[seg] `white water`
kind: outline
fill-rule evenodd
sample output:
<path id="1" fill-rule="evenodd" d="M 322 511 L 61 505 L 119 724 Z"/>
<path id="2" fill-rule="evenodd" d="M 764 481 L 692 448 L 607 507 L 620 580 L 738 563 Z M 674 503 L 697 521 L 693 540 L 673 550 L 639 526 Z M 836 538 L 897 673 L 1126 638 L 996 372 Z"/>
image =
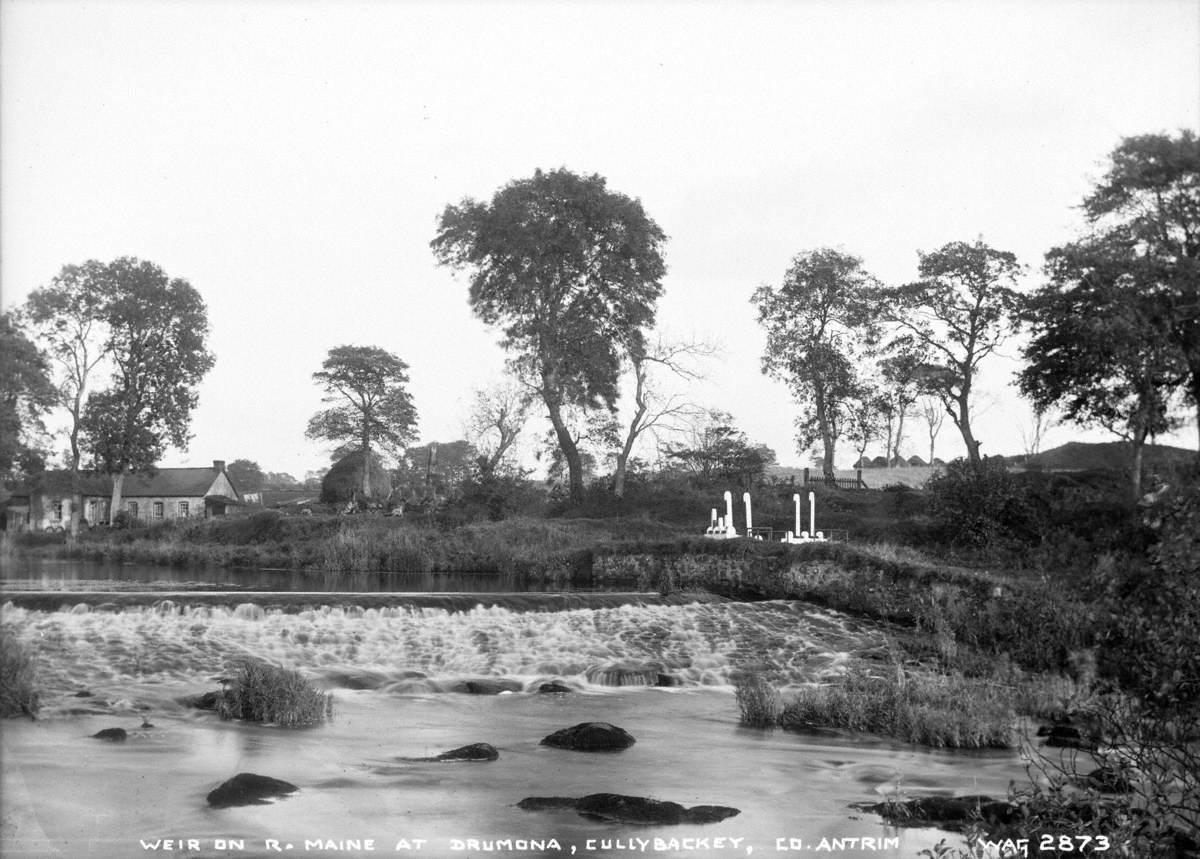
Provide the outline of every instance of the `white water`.
<path id="1" fill-rule="evenodd" d="M 941 837 L 939 833 L 895 830 L 849 806 L 892 791 L 1002 794 L 1021 770 L 1013 755 L 930 752 L 870 738 L 740 729 L 729 678 L 744 666 L 763 670 L 780 686 L 821 681 L 883 644 L 879 632 L 838 614 L 787 603 L 645 606 L 547 611 L 326 607 L 291 613 L 267 610 L 238 596 L 227 606 L 166 603 L 111 612 L 87 608 L 45 613 L 6 606 L 3 620 L 37 651 L 43 718 L 4 722 L 4 855 L 145 856 L 138 839 L 196 838 L 201 848 L 182 855 L 263 855 L 266 838 L 296 845 L 293 855 L 372 855 L 366 851 L 304 851 L 304 839 L 376 839 L 376 852 L 394 855 L 398 840 L 425 839 L 422 856 L 505 855 L 476 849 L 455 850 L 455 839 L 557 839 L 563 855 L 600 856 L 670 855 L 719 856 L 776 853 L 776 838 L 899 838 L 892 850 L 841 850 L 840 856 L 911 856 Z M 299 669 L 335 693 L 335 717 L 324 726 L 299 731 L 225 721 L 180 705 L 175 699 L 213 689 L 231 661 L 247 654 Z M 587 820 L 569 811 L 529 813 L 515 806 L 525 796 L 580 796 L 598 791 L 642 795 L 683 803 L 735 806 L 741 815 L 706 826 L 620 827 Z M 204 803 L 207 792 L 240 771 L 290 780 L 302 791 L 268 806 L 213 810 Z M 560 728 L 596 719 L 630 730 L 639 742 L 621 753 L 590 755 L 540 747 L 539 739 Z M 575 694 L 475 696 L 446 691 L 479 677 L 518 679 L 527 689 L 544 679 L 563 679 Z M 412 764 L 396 758 L 431 755 L 472 742 L 491 742 L 501 757 L 492 763 Z M 706 849 L 660 852 L 628 848 L 655 838 L 710 838 Z M 668 674 L 682 685 L 673 688 L 611 687 L 587 679 L 616 681 L 615 665 L 626 679 Z M 99 729 L 120 726 L 132 732 L 127 743 L 112 744 L 89 738 Z M 213 845 L 220 838 L 244 839 L 245 851 L 221 851 Z M 713 846 L 717 837 L 742 839 L 736 849 Z M 550 849 L 506 855 L 559 855 Z"/>

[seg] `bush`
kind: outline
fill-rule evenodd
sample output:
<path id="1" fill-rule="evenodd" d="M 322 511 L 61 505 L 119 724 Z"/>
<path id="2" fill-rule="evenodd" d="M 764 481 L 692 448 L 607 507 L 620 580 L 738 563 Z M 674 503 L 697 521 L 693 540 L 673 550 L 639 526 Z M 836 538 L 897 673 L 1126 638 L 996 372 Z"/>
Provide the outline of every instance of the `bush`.
<path id="1" fill-rule="evenodd" d="M 38 694 L 34 687 L 34 665 L 29 648 L 17 639 L 16 635 L 8 628 L 0 627 L 0 718 L 22 715 L 35 716 L 38 709 Z"/>
<path id="2" fill-rule="evenodd" d="M 218 712 L 222 719 L 236 719 L 289 726 L 316 724 L 332 716 L 332 696 L 316 689 L 297 671 L 285 669 L 254 660 L 244 660 L 237 665 L 218 706 Z"/>
<path id="3" fill-rule="evenodd" d="M 960 459 L 950 463 L 944 471 L 931 477 L 926 485 L 929 495 L 929 509 L 937 524 L 943 540 L 953 545 L 975 548 L 986 548 L 1016 542 L 1028 542 L 1037 538 L 1038 515 L 1031 508 L 1033 501 L 1030 495 L 1008 470 L 1001 458 L 983 458 L 978 466 L 972 466 L 968 461 Z"/>

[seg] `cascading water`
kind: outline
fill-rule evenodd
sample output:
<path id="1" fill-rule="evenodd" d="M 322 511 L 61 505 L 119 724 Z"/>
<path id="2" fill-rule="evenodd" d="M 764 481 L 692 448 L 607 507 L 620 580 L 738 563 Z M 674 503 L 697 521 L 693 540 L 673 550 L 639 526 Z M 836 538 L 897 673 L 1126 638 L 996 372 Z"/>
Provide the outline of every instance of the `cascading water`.
<path id="1" fill-rule="evenodd" d="M 114 587 L 103 593 L 7 594 L 3 624 L 33 649 L 43 706 L 39 721 L 9 720 L 3 724 L 3 855 L 144 856 L 156 840 L 183 839 L 185 856 L 277 855 L 272 840 L 286 853 L 361 855 L 418 851 L 427 857 L 495 854 L 613 856 L 645 855 L 729 856 L 776 851 L 778 837 L 816 845 L 821 837 L 876 839 L 888 849 L 845 847 L 841 856 L 910 856 L 938 841 L 939 833 L 892 830 L 849 805 L 900 790 L 1002 794 L 1020 766 L 1012 755 L 935 753 L 876 739 L 827 733 L 819 736 L 740 728 L 730 684 L 740 671 L 757 670 L 782 689 L 827 680 L 885 645 L 881 630 L 842 615 L 799 603 L 691 602 L 648 595 L 570 594 L 447 595 L 145 592 Z M 297 730 L 228 721 L 181 702 L 216 687 L 234 662 L 247 656 L 297 669 L 334 695 L 334 717 L 321 726 Z M 526 796 L 579 796 L 602 791 L 697 804 L 741 808 L 738 816 L 710 825 L 621 827 L 562 812 L 529 813 L 515 805 Z M 240 771 L 289 780 L 301 791 L 267 806 L 209 809 L 205 794 Z M 610 721 L 636 736 L 636 745 L 619 753 L 588 755 L 539 745 L 549 733 L 585 721 Z M 478 741 L 495 745 L 500 759 L 486 764 L 422 763 L 414 760 Z M 113 726 L 129 731 L 125 743 L 106 743 L 91 736 Z M 535 693 L 549 679 L 572 691 L 566 694 Z M 515 688 L 515 694 L 464 693 Z"/>

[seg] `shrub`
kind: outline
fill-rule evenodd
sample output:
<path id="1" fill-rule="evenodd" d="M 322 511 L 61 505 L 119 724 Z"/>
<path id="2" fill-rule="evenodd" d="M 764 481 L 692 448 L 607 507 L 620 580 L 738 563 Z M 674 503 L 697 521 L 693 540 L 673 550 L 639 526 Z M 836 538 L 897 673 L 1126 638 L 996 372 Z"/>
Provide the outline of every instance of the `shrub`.
<path id="1" fill-rule="evenodd" d="M 757 674 L 749 673 L 734 678 L 735 696 L 741 715 L 741 723 L 751 727 L 770 727 L 776 724 L 780 716 L 781 706 L 779 694 L 764 678 Z"/>
<path id="2" fill-rule="evenodd" d="M 1030 508 L 1033 500 L 1024 488 L 1009 472 L 1001 458 L 984 458 L 977 467 L 962 459 L 950 463 L 944 471 L 931 477 L 926 485 L 929 495 L 929 510 L 939 527 L 943 539 L 950 544 L 975 548 L 986 548 L 1006 543 L 1027 541 L 1036 536 L 1037 516 Z"/>
<path id="3" fill-rule="evenodd" d="M 332 696 L 316 689 L 297 671 L 280 668 L 260 661 L 246 660 L 237 664 L 232 678 L 225 689 L 217 710 L 222 719 L 238 719 L 289 726 L 316 724 L 332 716 Z"/>
<path id="4" fill-rule="evenodd" d="M 34 666 L 29 648 L 18 640 L 14 632 L 7 628 L 0 626 L 0 718 L 22 715 L 35 716 L 38 709 L 38 694 L 34 687 Z"/>

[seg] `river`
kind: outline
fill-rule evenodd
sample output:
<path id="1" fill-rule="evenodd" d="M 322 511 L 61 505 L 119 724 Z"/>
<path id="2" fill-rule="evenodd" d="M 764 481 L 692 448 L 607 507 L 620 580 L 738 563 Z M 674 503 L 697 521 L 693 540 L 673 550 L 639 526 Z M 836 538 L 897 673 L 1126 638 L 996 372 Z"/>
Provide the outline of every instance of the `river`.
<path id="1" fill-rule="evenodd" d="M 741 670 L 759 670 L 784 690 L 827 680 L 885 647 L 881 630 L 851 617 L 793 602 L 742 603 L 605 592 L 538 593 L 510 580 L 503 591 L 480 587 L 479 577 L 376 577 L 366 580 L 58 564 L 18 566 L 9 562 L 3 572 L 3 622 L 35 650 L 43 707 L 38 719 L 3 722 L 3 856 L 145 856 L 170 843 L 176 856 L 238 856 L 303 855 L 544 856 L 734 856 L 814 853 L 824 840 L 841 856 L 915 856 L 945 835 L 933 830 L 896 829 L 851 806 L 890 795 L 1003 793 L 1023 772 L 1015 754 L 934 751 L 841 732 L 803 734 L 740 728 L 731 680 Z M 215 688 L 232 663 L 248 655 L 299 670 L 334 695 L 334 718 L 320 727 L 289 729 L 220 720 L 179 700 Z M 525 796 L 579 796 L 600 792 L 631 794 L 695 805 L 732 805 L 742 813 L 715 824 L 635 827 L 606 824 L 567 811 L 527 812 L 516 805 Z M 208 791 L 240 771 L 287 779 L 301 791 L 269 805 L 215 810 L 204 801 Z M 584 721 L 610 721 L 636 736 L 636 745 L 619 753 L 581 754 L 539 745 L 552 732 Z M 491 743 L 501 756 L 489 763 L 418 763 L 407 761 L 475 742 Z M 525 691 L 498 695 L 465 694 L 466 680 L 509 679 Z M 130 732 L 125 743 L 107 743 L 90 736 L 112 726 Z M 538 694 L 532 690 L 549 679 L 573 689 L 570 694 Z"/>

